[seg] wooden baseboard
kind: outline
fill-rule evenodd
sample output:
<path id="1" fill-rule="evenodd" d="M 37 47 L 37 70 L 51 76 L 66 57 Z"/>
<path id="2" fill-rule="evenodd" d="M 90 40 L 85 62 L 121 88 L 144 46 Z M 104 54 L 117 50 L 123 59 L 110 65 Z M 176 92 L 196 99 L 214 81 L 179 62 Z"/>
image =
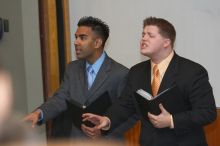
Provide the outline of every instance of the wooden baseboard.
<path id="1" fill-rule="evenodd" d="M 208 125 L 204 127 L 205 132 L 207 141 L 209 146 L 220 146 L 220 141 L 219 137 L 220 133 L 220 109 L 217 109 L 217 117 L 216 121 L 211 124 Z"/>

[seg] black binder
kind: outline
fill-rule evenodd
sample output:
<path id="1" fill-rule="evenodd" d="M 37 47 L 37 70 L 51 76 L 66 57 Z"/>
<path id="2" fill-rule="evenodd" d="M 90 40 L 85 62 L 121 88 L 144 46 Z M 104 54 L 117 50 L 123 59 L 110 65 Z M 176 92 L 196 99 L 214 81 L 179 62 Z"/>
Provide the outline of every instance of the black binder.
<path id="1" fill-rule="evenodd" d="M 88 121 L 82 122 L 82 114 L 87 113 L 91 113 L 99 115 L 104 115 L 105 113 L 112 104 L 112 102 L 108 92 L 105 92 L 94 101 L 91 104 L 87 105 L 88 104 L 82 105 L 77 102 L 71 103 L 68 105 L 71 113 L 72 119 L 73 124 L 80 129 L 81 129 L 81 125 L 83 122 L 86 126 L 90 127 L 93 127 L 94 125 L 94 124 Z"/>
<path id="2" fill-rule="evenodd" d="M 174 86 L 166 90 L 154 98 L 150 100 L 147 99 L 142 96 L 136 92 L 135 91 L 135 96 L 137 103 L 138 103 L 141 114 L 145 117 L 147 117 L 147 113 L 149 112 L 156 115 L 158 115 L 162 112 L 161 111 L 159 107 L 160 102 L 169 113 L 173 114 L 185 111 L 189 108 L 188 107 L 182 96 L 182 95 L 178 87 L 176 86 Z"/>

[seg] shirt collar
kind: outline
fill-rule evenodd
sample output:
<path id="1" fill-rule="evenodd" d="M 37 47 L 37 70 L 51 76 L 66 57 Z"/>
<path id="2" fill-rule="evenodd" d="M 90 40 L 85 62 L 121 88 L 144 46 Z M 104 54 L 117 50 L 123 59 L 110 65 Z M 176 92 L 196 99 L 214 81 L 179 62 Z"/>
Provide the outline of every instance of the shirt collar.
<path id="1" fill-rule="evenodd" d="M 86 63 L 86 68 L 89 68 L 87 67 L 92 66 L 93 70 L 94 70 L 95 74 L 97 74 L 99 70 L 105 59 L 106 55 L 106 54 L 104 51 L 101 56 L 94 62 L 96 63 L 90 64 L 87 62 Z"/>
<path id="2" fill-rule="evenodd" d="M 164 74 L 170 62 L 174 55 L 174 51 L 173 51 L 167 56 L 169 57 L 166 57 L 163 61 L 156 65 L 158 65 L 159 72 L 162 77 L 163 77 Z M 151 61 L 151 71 L 152 71 L 155 64 L 155 63 Z"/>

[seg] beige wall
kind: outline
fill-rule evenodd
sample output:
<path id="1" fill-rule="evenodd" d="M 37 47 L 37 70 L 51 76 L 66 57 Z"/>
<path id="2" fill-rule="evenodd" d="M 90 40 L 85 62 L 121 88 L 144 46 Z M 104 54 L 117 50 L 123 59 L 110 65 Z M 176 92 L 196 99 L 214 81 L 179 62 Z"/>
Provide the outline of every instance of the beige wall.
<path id="1" fill-rule="evenodd" d="M 13 80 L 14 94 L 15 99 L 14 102 L 14 111 L 23 114 L 25 114 L 32 111 L 43 102 L 43 90 L 41 62 L 40 45 L 39 29 L 38 6 L 38 0 L 0 0 L 0 17 L 4 18 L 9 20 L 9 33 L 4 33 L 3 38 L 0 42 L 0 57 L 1 62 L 6 69 L 10 71 Z M 44 127 L 40 130 L 44 136 Z"/>
<path id="2" fill-rule="evenodd" d="M 130 67 L 139 62 L 147 59 L 139 54 L 139 42 L 141 38 L 143 19 L 150 16 L 162 17 L 170 21 L 175 27 L 177 31 L 177 37 L 175 49 L 178 54 L 195 61 L 203 65 L 208 70 L 211 84 L 212 84 L 215 97 L 218 107 L 220 107 L 220 92 L 219 88 L 220 86 L 220 68 L 216 68 L 213 64 L 220 62 L 219 54 L 220 54 L 219 44 L 220 40 L 220 19 L 219 15 L 220 13 L 220 0 L 210 0 L 212 1 L 205 0 L 170 0 L 166 1 L 160 0 L 105 0 L 69 0 L 70 21 L 72 43 L 75 37 L 74 35 L 79 18 L 83 16 L 93 16 L 98 17 L 106 21 L 110 27 L 110 35 L 106 47 L 108 54 L 113 58 L 128 67 Z M 72 55 L 74 53 L 74 46 L 71 42 L 72 48 Z M 73 61 L 76 57 L 73 55 L 72 57 Z"/>
<path id="3" fill-rule="evenodd" d="M 10 72 L 13 78 L 15 97 L 15 109 L 24 112 L 28 111 L 27 110 L 27 103 L 26 82 L 25 74 L 24 53 L 24 49 L 22 21 L 21 2 L 22 1 L 10 0 L 1 0 L 0 3 L 0 17 L 4 18 L 9 20 L 9 25 L 10 25 L 8 33 L 4 33 L 3 36 L 2 40 L 0 40 L 0 55 L 2 63 Z"/>

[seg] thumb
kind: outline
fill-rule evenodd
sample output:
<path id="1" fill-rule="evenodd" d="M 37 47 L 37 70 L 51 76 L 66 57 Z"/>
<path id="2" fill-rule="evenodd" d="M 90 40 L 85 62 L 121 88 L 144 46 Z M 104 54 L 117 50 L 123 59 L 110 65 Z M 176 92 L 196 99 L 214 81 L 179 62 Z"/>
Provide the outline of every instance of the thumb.
<path id="1" fill-rule="evenodd" d="M 166 113 L 167 111 L 160 102 L 159 107 L 162 113 Z"/>
<path id="2" fill-rule="evenodd" d="M 101 117 L 104 119 L 101 120 L 99 125 L 97 125 L 97 128 L 100 129 L 106 128 L 110 126 L 110 120 L 106 117 Z"/>

